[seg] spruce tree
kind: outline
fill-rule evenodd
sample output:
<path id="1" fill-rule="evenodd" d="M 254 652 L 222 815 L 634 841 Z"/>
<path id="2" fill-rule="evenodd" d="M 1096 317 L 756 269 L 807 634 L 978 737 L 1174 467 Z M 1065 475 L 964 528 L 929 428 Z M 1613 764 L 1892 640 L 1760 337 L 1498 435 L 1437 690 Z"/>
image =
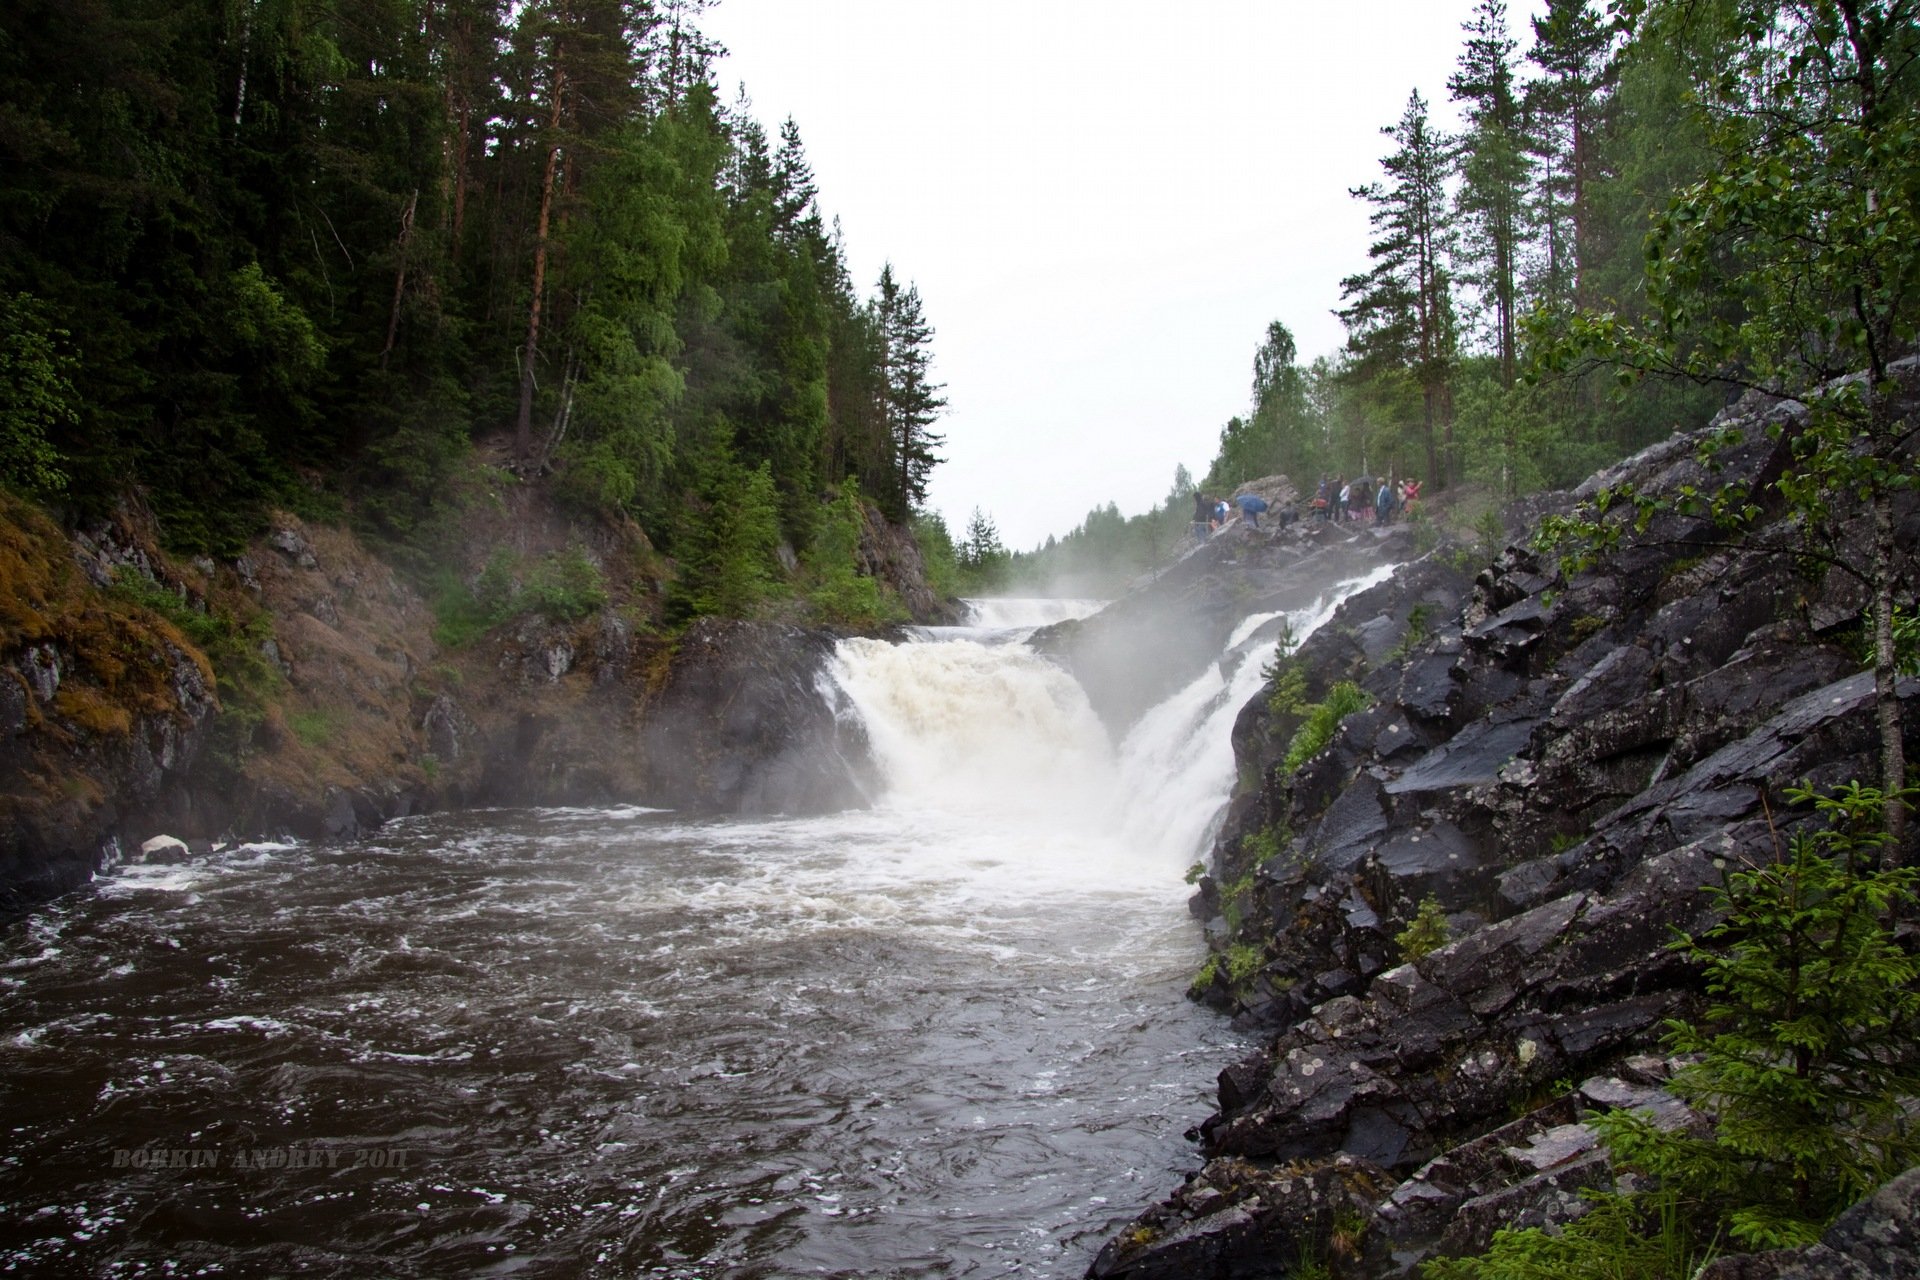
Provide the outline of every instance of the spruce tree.
<path id="1" fill-rule="evenodd" d="M 1480 0 L 1466 29 L 1469 36 L 1456 71 L 1447 81 L 1451 96 L 1466 105 L 1469 127 L 1462 141 L 1460 207 L 1464 231 L 1463 259 L 1471 265 L 1468 278 L 1475 284 L 1487 310 L 1502 388 L 1511 388 L 1517 373 L 1517 267 L 1522 231 L 1522 212 L 1530 165 L 1523 146 L 1520 105 L 1515 76 L 1515 41 L 1509 36 L 1505 0 Z"/>
<path id="2" fill-rule="evenodd" d="M 1351 194 L 1375 206 L 1369 218 L 1378 236 L 1369 249 L 1370 269 L 1342 280 L 1343 308 L 1336 313 L 1347 328 L 1352 375 L 1370 381 L 1403 371 L 1419 391 L 1421 430 L 1428 475 L 1436 488 L 1444 487 L 1452 470 L 1450 388 L 1456 352 L 1451 293 L 1444 261 L 1452 230 L 1446 187 L 1453 157 L 1447 138 L 1430 126 L 1427 104 L 1415 90 L 1398 124 L 1381 129 L 1398 147 L 1380 162 L 1390 181 L 1356 188 Z"/>
<path id="3" fill-rule="evenodd" d="M 902 289 L 888 263 L 882 267 L 875 307 L 883 351 L 882 408 L 892 447 L 899 492 L 907 512 L 920 510 L 925 501 L 928 481 L 933 467 L 943 460 L 934 451 L 944 444 L 944 436 L 931 430 L 946 404 L 941 387 L 930 378 L 932 327 L 925 319 L 917 288 L 910 283 Z"/>

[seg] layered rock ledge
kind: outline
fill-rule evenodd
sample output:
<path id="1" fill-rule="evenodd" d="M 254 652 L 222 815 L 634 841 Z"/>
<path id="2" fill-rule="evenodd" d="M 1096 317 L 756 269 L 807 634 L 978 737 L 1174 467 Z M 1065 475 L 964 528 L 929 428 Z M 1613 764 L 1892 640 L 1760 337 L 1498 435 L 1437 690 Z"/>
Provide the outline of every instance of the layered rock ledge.
<path id="1" fill-rule="evenodd" d="M 1089 1273 L 1104 1278 L 1286 1276 L 1306 1261 L 1346 1276 L 1409 1276 L 1423 1258 L 1483 1250 L 1497 1225 L 1561 1222 L 1582 1211 L 1581 1187 L 1612 1187 L 1614 1176 L 1583 1115 L 1617 1106 L 1647 1107 L 1677 1124 L 1705 1124 L 1660 1091 L 1662 1021 L 1699 1011 L 1698 975 L 1667 944 L 1713 922 L 1708 894 L 1730 865 L 1772 859 L 1807 815 L 1782 803 L 1786 786 L 1878 777 L 1874 687 L 1856 645 L 1865 595 L 1846 575 L 1807 576 L 1795 526 L 1777 509 L 1736 541 L 1702 518 L 1666 509 L 1585 570 L 1572 574 L 1518 538 L 1470 580 L 1445 548 L 1352 600 L 1290 660 L 1286 688 L 1250 702 L 1235 730 L 1243 784 L 1193 904 L 1225 959 L 1196 993 L 1264 1034 L 1260 1052 L 1220 1073 L 1218 1111 L 1199 1127 L 1205 1168 L 1107 1244 Z M 1578 491 L 1510 512 L 1510 534 L 1609 485 L 1667 498 L 1740 480 L 1760 491 L 1780 472 L 1803 411 L 1796 403 L 1748 399 L 1709 428 L 1738 440 L 1709 464 L 1699 451 L 1707 433 L 1675 437 L 1595 477 Z M 1370 697 L 1296 773 L 1280 766 L 1308 707 L 1340 681 L 1356 681 Z M 1397 940 L 1429 896 L 1444 909 L 1453 941 L 1404 964 Z M 1897 508 L 1902 600 L 1914 598 L 1920 505 L 1904 494 Z M 1898 683 L 1912 755 L 1920 680 Z"/>

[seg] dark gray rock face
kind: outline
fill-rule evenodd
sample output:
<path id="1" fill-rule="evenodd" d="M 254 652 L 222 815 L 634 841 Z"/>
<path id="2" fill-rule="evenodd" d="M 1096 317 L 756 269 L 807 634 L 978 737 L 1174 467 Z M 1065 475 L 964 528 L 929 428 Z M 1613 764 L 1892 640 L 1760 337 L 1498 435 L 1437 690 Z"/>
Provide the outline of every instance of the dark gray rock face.
<path id="1" fill-rule="evenodd" d="M 646 780 L 645 802 L 678 808 L 739 813 L 818 812 L 861 803 L 872 780 L 865 733 L 856 717 L 842 714 L 823 676 L 835 642 L 826 634 L 783 625 L 701 620 L 682 638 L 661 691 L 645 703 L 638 744 Z"/>
<path id="2" fill-rule="evenodd" d="M 1043 629 L 1030 639 L 1033 647 L 1072 671 L 1106 725 L 1117 733 L 1215 662 L 1238 624 L 1250 615 L 1307 608 L 1336 582 L 1360 576 L 1380 565 L 1414 558 L 1413 537 L 1404 527 L 1342 529 L 1320 521 L 1255 529 L 1236 522 L 1094 617 Z"/>
<path id="3" fill-rule="evenodd" d="M 1235 799 L 1194 906 L 1197 914 L 1240 921 L 1213 944 L 1258 947 L 1262 968 L 1238 987 L 1219 977 L 1203 997 L 1272 1035 L 1260 1053 L 1221 1073 L 1218 1112 L 1200 1128 L 1206 1156 L 1243 1162 L 1251 1181 L 1363 1158 L 1394 1183 L 1366 1207 L 1367 1255 L 1338 1274 L 1409 1275 L 1422 1257 L 1483 1250 L 1497 1225 L 1562 1222 L 1584 1211 L 1580 1188 L 1613 1186 L 1613 1173 L 1580 1115 L 1610 1106 L 1679 1106 L 1654 1094 L 1658 1073 L 1628 1067 L 1658 1047 L 1663 1021 L 1701 1008 L 1697 974 L 1667 944 L 1712 924 L 1709 895 L 1729 865 L 1770 859 L 1808 815 L 1781 799 L 1785 786 L 1878 776 L 1873 686 L 1850 645 L 1862 598 L 1849 584 L 1801 576 L 1791 530 L 1766 521 L 1731 548 L 1708 522 L 1668 512 L 1571 579 L 1551 556 L 1512 544 L 1469 584 L 1438 559 L 1423 560 L 1349 603 L 1291 659 L 1306 702 L 1351 678 L 1375 698 L 1295 773 L 1278 768 L 1301 716 L 1256 697 L 1235 727 L 1242 773 L 1261 782 Z M 1647 495 L 1743 479 L 1761 487 L 1783 466 L 1795 406 L 1744 402 L 1715 423 L 1742 433 L 1711 476 L 1697 459 L 1698 439 L 1678 436 L 1588 482 L 1582 493 L 1629 481 Z M 1140 1218 L 1143 1240 L 1178 1219 L 1181 1247 L 1206 1261 L 1204 1275 L 1273 1275 L 1239 1243 L 1251 1229 L 1244 1211 L 1214 1227 L 1189 1189 Z M 1446 911 L 1454 940 L 1406 964 L 1397 938 L 1429 895 Z M 1914 1206 L 1894 1204 L 1877 1227 L 1893 1251 L 1910 1247 Z M 1116 1275 L 1153 1252 L 1122 1233 L 1094 1272 Z M 1920 743 L 1920 679 L 1901 679 L 1909 757 Z M 1904 495 L 1895 517 L 1920 533 L 1920 501 Z M 1902 596 L 1911 597 L 1919 566 L 1908 538 Z M 1821 1248 L 1870 1252 L 1860 1233 Z M 1751 1275 L 1871 1274 L 1801 1269 Z M 1256 866 L 1246 847 L 1280 850 Z"/>

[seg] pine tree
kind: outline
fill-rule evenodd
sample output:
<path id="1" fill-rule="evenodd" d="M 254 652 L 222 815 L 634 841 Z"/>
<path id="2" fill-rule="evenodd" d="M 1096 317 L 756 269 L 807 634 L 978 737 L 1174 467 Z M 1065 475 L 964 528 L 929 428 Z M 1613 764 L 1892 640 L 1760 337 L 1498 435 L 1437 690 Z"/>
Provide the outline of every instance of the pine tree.
<path id="1" fill-rule="evenodd" d="M 1509 36 L 1505 0 L 1480 0 L 1466 29 L 1469 37 L 1448 88 L 1454 100 L 1466 103 L 1469 128 L 1462 142 L 1460 208 L 1465 229 L 1464 258 L 1473 265 L 1469 275 L 1487 307 L 1502 387 L 1511 388 L 1517 374 L 1517 267 L 1529 163 L 1523 145 L 1521 113 L 1514 71 L 1515 41 Z"/>
<path id="2" fill-rule="evenodd" d="M 1536 164 L 1532 213 L 1543 259 L 1537 281 L 1538 298 L 1549 306 L 1587 301 L 1588 269 L 1596 253 L 1592 191 L 1600 173 L 1600 138 L 1616 69 L 1612 60 L 1613 32 L 1590 0 L 1549 0 L 1546 12 L 1531 19 L 1534 43 L 1527 56 L 1543 73 L 1525 88 L 1526 147 Z"/>
<path id="3" fill-rule="evenodd" d="M 922 508 L 931 471 L 942 459 L 933 452 L 944 443 L 944 436 L 930 429 L 946 405 L 941 385 L 930 381 L 932 327 L 925 320 L 916 286 L 900 287 L 889 263 L 882 267 L 875 307 L 883 351 L 882 409 L 893 451 L 899 493 L 908 512 Z"/>
<path id="4" fill-rule="evenodd" d="M 1349 304 L 1336 313 L 1347 328 L 1354 377 L 1372 381 L 1399 371 L 1409 375 L 1420 396 L 1422 433 L 1428 474 L 1436 488 L 1444 487 L 1452 472 L 1450 385 L 1456 354 L 1452 304 L 1444 259 L 1451 232 L 1445 185 L 1453 158 L 1447 139 L 1429 126 L 1427 104 L 1415 90 L 1399 123 L 1381 130 L 1398 145 L 1381 163 L 1391 181 L 1354 189 L 1351 194 L 1375 206 L 1369 218 L 1379 237 L 1370 247 L 1371 269 L 1341 281 L 1342 297 Z"/>

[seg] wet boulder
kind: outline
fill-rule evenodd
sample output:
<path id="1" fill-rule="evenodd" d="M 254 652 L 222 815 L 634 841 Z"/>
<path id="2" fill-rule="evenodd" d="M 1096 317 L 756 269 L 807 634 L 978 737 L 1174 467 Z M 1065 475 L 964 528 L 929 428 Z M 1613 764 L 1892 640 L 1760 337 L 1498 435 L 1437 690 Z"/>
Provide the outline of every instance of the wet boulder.
<path id="1" fill-rule="evenodd" d="M 829 634 L 778 624 L 702 619 L 686 632 L 673 654 L 657 691 L 649 694 L 641 706 L 638 743 L 647 803 L 699 811 L 738 813 L 820 812 L 864 802 L 872 782 L 866 737 L 858 719 L 841 706 L 825 672 L 835 641 Z"/>

